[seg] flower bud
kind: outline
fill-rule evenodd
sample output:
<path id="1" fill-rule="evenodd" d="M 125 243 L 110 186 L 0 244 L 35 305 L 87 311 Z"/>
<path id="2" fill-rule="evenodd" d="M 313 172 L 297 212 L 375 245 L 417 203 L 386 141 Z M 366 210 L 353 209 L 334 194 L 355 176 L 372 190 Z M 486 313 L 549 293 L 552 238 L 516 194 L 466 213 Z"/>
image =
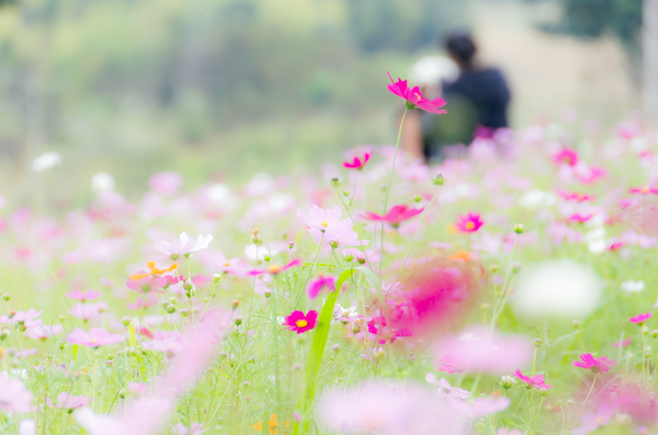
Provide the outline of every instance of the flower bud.
<path id="1" fill-rule="evenodd" d="M 288 247 L 289 249 L 293 249 L 295 245 L 295 243 L 291 241 L 289 242 L 288 243 Z"/>
<path id="2" fill-rule="evenodd" d="M 8 293 L 4 293 L 2 296 L 2 297 L 5 301 L 9 301 L 11 299 L 11 295 Z"/>
<path id="3" fill-rule="evenodd" d="M 267 288 L 269 289 L 265 289 L 263 293 L 266 298 L 272 297 L 271 296 L 272 292 L 271 289 Z"/>
<path id="4" fill-rule="evenodd" d="M 331 248 L 336 249 L 338 248 L 339 244 L 337 241 L 330 241 L 329 244 Z"/>
<path id="5" fill-rule="evenodd" d="M 10 333 L 10 331 L 6 329 L 2 329 L 4 330 L 0 331 L 0 341 L 4 341 L 9 335 Z"/>
<path id="6" fill-rule="evenodd" d="M 349 196 L 351 192 L 348 190 L 343 190 L 342 194 L 344 195 L 342 196 L 348 197 L 349 197 Z"/>
<path id="7" fill-rule="evenodd" d="M 333 345 L 332 348 L 333 351 L 336 352 L 340 349 L 340 345 L 336 343 L 336 344 Z"/>
<path id="8" fill-rule="evenodd" d="M 647 326 L 646 325 L 642 325 L 642 326 L 641 330 L 644 335 L 648 334 L 649 330 Z"/>
<path id="9" fill-rule="evenodd" d="M 416 195 L 413 197 L 413 201 L 417 203 L 418 203 L 422 200 L 422 196 L 420 195 Z"/>
<path id="10" fill-rule="evenodd" d="M 60 322 L 64 322 L 66 320 L 66 316 L 62 315 L 60 315 L 59 314 L 58 319 Z"/>
<path id="11" fill-rule="evenodd" d="M 168 304 L 166 308 L 167 313 L 172 314 L 176 312 L 176 308 L 175 305 L 171 304 Z"/>
<path id="12" fill-rule="evenodd" d="M 534 346 L 538 348 L 542 346 L 543 343 L 541 339 L 539 338 L 535 338 L 533 341 Z"/>
<path id="13" fill-rule="evenodd" d="M 266 262 L 268 262 L 272 260 L 272 256 L 268 254 L 264 254 L 263 256 L 263 260 Z"/>
<path id="14" fill-rule="evenodd" d="M 242 322 L 242 318 L 240 317 L 235 317 L 233 320 L 236 326 L 239 326 Z"/>
<path id="15" fill-rule="evenodd" d="M 652 332 L 652 336 L 653 338 L 657 338 L 658 336 L 658 330 L 653 330 Z"/>
<path id="16" fill-rule="evenodd" d="M 232 308 L 235 309 L 237 308 L 240 302 L 239 300 L 235 299 L 232 302 Z"/>
<path id="17" fill-rule="evenodd" d="M 336 176 L 332 176 L 330 180 L 333 186 L 336 187 L 337 187 L 340 182 L 340 177 Z"/>
<path id="18" fill-rule="evenodd" d="M 494 273 L 498 272 L 500 268 L 498 264 L 493 264 L 489 266 L 489 270 L 493 273 Z"/>
<path id="19" fill-rule="evenodd" d="M 252 232 L 252 234 L 251 239 L 253 243 L 257 245 L 258 244 L 262 241 L 261 240 L 259 237 L 258 233 L 258 229 L 254 229 Z"/>
<path id="20" fill-rule="evenodd" d="M 518 223 L 513 226 L 514 233 L 520 234 L 524 233 L 524 225 L 520 223 Z"/>
<path id="21" fill-rule="evenodd" d="M 128 326 L 131 322 L 131 319 L 128 317 L 123 317 L 122 319 L 122 323 L 124 326 Z"/>
<path id="22" fill-rule="evenodd" d="M 213 276 L 213 280 L 215 284 L 219 283 L 223 278 L 222 278 L 221 274 L 214 274 Z"/>
<path id="23" fill-rule="evenodd" d="M 511 376 L 507 375 L 503 376 L 502 377 L 500 383 L 502 387 L 506 390 L 510 389 L 517 381 L 517 379 Z"/>
<path id="24" fill-rule="evenodd" d="M 573 321 L 572 324 L 575 329 L 577 329 L 580 325 L 579 321 L 577 319 Z"/>
<path id="25" fill-rule="evenodd" d="M 437 173 L 437 175 L 431 179 L 432 183 L 436 186 L 440 186 L 444 184 L 445 183 L 445 179 L 443 175 L 441 173 Z"/>

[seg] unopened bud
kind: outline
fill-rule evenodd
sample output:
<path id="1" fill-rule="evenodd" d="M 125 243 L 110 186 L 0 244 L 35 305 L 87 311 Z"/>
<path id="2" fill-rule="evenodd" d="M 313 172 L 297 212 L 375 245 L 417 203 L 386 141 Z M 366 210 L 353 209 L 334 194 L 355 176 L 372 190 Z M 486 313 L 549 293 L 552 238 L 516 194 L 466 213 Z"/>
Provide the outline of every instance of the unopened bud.
<path id="1" fill-rule="evenodd" d="M 343 190 L 342 194 L 344 195 L 342 196 L 348 197 L 349 197 L 349 196 L 351 192 L 348 190 Z"/>
<path id="2" fill-rule="evenodd" d="M 654 338 L 658 337 L 658 330 L 653 330 L 652 333 L 652 337 Z"/>
<path id="3" fill-rule="evenodd" d="M 499 265 L 497 264 L 493 264 L 489 266 L 489 270 L 493 273 L 495 273 L 499 271 Z"/>
<path id="4" fill-rule="evenodd" d="M 269 289 L 265 289 L 263 293 L 266 298 L 272 297 L 271 296 L 272 292 L 271 289 L 267 288 Z"/>
<path id="5" fill-rule="evenodd" d="M 233 320 L 237 327 L 238 326 L 242 323 L 242 318 L 240 317 L 235 317 L 237 318 L 233 318 L 235 319 Z"/>
<path id="6" fill-rule="evenodd" d="M 124 326 L 128 326 L 131 322 L 131 319 L 128 317 L 123 317 L 122 319 L 122 323 Z"/>
<path id="7" fill-rule="evenodd" d="M 336 249 L 338 248 L 339 244 L 339 242 L 337 241 L 330 241 L 329 244 L 331 248 Z"/>
<path id="8" fill-rule="evenodd" d="M 235 299 L 232 301 L 232 305 L 233 309 L 236 309 L 238 306 L 240 302 L 239 300 Z"/>
<path id="9" fill-rule="evenodd" d="M 340 349 L 340 345 L 339 344 L 335 344 L 332 346 L 332 350 L 335 352 L 336 352 Z"/>
<path id="10" fill-rule="evenodd" d="M 215 284 L 219 283 L 223 278 L 222 278 L 221 274 L 214 274 L 213 276 L 213 280 Z"/>
<path id="11" fill-rule="evenodd" d="M 431 179 L 432 183 L 436 186 L 440 186 L 444 184 L 445 183 L 445 179 L 443 175 L 440 173 L 439 172 L 436 176 Z"/>
<path id="12" fill-rule="evenodd" d="M 167 313 L 172 314 L 176 312 L 176 308 L 175 305 L 171 304 L 168 304 L 166 308 Z"/>
<path id="13" fill-rule="evenodd" d="M 422 200 L 422 196 L 420 195 L 416 195 L 413 197 L 413 201 L 417 203 L 418 203 Z"/>
<path id="14" fill-rule="evenodd" d="M 7 293 L 4 293 L 2 296 L 2 297 L 5 301 L 9 301 L 11 298 L 11 294 Z"/>
<path id="15" fill-rule="evenodd" d="M 60 322 L 64 322 L 66 320 L 66 316 L 64 315 L 60 315 L 59 314 L 58 319 Z"/>
<path id="16" fill-rule="evenodd" d="M 3 341 L 9 336 L 10 332 L 10 331 L 5 329 L 0 332 L 0 341 Z"/>
<path id="17" fill-rule="evenodd" d="M 511 376 L 507 375 L 504 376 L 503 375 L 500 382 L 502 387 L 506 390 L 510 389 L 517 381 L 517 379 Z"/>
<path id="18" fill-rule="evenodd" d="M 264 254 L 263 256 L 263 260 L 266 262 L 268 262 L 272 260 L 272 256 L 268 254 Z"/>
<path id="19" fill-rule="evenodd" d="M 541 339 L 539 338 L 535 338 L 533 341 L 534 346 L 537 347 L 541 347 L 543 343 Z"/>
<path id="20" fill-rule="evenodd" d="M 520 234 L 524 233 L 524 225 L 520 223 L 518 223 L 513 226 L 514 233 Z"/>
<path id="21" fill-rule="evenodd" d="M 332 176 L 330 180 L 333 186 L 336 187 L 337 187 L 340 182 L 340 177 L 336 176 Z"/>
<path id="22" fill-rule="evenodd" d="M 289 249 L 293 249 L 295 245 L 295 243 L 291 241 L 289 242 L 288 243 L 288 247 Z"/>
<path id="23" fill-rule="evenodd" d="M 643 325 L 641 329 L 643 335 L 644 333 L 644 335 L 648 334 L 649 330 L 647 326 L 645 325 Z"/>
<path id="24" fill-rule="evenodd" d="M 579 319 L 578 321 L 577 319 L 572 322 L 573 327 L 576 329 L 580 326 Z"/>

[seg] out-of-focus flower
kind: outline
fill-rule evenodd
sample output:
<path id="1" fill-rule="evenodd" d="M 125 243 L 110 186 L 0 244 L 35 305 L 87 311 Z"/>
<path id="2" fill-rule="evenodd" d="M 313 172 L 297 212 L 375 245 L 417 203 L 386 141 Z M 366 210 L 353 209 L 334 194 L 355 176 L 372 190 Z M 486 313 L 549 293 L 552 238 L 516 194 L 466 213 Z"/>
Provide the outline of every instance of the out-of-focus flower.
<path id="1" fill-rule="evenodd" d="M 654 315 L 653 314 L 648 312 L 645 314 L 640 313 L 636 316 L 629 319 L 630 321 L 631 322 L 641 326 L 650 318 Z"/>
<path id="2" fill-rule="evenodd" d="M 593 216 L 592 214 L 582 214 L 576 213 L 571 215 L 566 219 L 571 222 L 584 223 L 590 220 Z"/>
<path id="3" fill-rule="evenodd" d="M 36 435 L 37 433 L 36 428 L 37 430 L 37 426 L 35 421 L 31 419 L 24 419 L 26 420 L 22 420 L 19 424 L 19 434 L 22 435 Z"/>
<path id="4" fill-rule="evenodd" d="M 183 177 L 179 174 L 175 172 L 163 172 L 151 176 L 149 180 L 149 187 L 154 191 L 166 195 L 171 195 L 177 192 L 184 183 Z"/>
<path id="5" fill-rule="evenodd" d="M 293 259 L 288 263 L 282 266 L 273 263 L 269 265 L 267 269 L 254 269 L 248 272 L 248 275 L 255 276 L 265 274 L 270 274 L 275 275 L 279 273 L 283 272 L 293 267 L 301 265 L 301 259 Z"/>
<path id="6" fill-rule="evenodd" d="M 185 345 L 185 337 L 177 331 L 156 331 L 153 335 L 153 340 L 142 343 L 143 348 L 149 350 L 175 354 L 184 349 Z"/>
<path id="7" fill-rule="evenodd" d="M 479 214 L 471 213 L 466 214 L 468 215 L 462 215 L 458 216 L 458 220 L 454 225 L 457 230 L 461 232 L 468 233 L 472 233 L 478 231 L 484 224 Z"/>
<path id="8" fill-rule="evenodd" d="M 316 311 L 312 310 L 305 315 L 302 311 L 293 311 L 290 315 L 286 317 L 284 325 L 290 330 L 300 334 L 312 329 L 315 327 L 318 314 Z"/>
<path id="9" fill-rule="evenodd" d="M 54 152 L 46 152 L 33 160 L 32 164 L 32 168 L 34 172 L 40 173 L 52 168 L 58 166 L 62 164 L 62 158 L 58 153 Z"/>
<path id="10" fill-rule="evenodd" d="M 411 89 L 410 90 L 407 84 L 407 80 L 402 81 L 399 77 L 397 82 L 393 81 L 392 77 L 388 74 L 392 84 L 387 86 L 391 93 L 405 100 L 408 108 L 412 108 L 417 107 L 430 113 L 439 114 L 444 114 L 448 111 L 439 109 L 447 104 L 443 98 L 438 98 L 431 100 L 424 98 L 418 86 Z"/>
<path id="11" fill-rule="evenodd" d="M 516 377 L 530 387 L 538 388 L 542 389 L 551 389 L 553 386 L 547 385 L 544 381 L 544 375 L 537 375 L 530 377 L 523 375 L 521 371 L 518 369 L 514 372 L 514 376 Z"/>
<path id="12" fill-rule="evenodd" d="M 58 324 L 50 326 L 41 324 L 33 326 L 25 332 L 25 336 L 30 338 L 37 339 L 44 341 L 48 338 L 61 334 L 63 331 L 62 325 Z"/>
<path id="13" fill-rule="evenodd" d="M 204 235 L 200 235 L 196 238 L 191 238 L 184 232 L 179 235 L 179 239 L 171 242 L 163 241 L 154 244 L 154 249 L 162 254 L 164 258 L 168 258 L 175 261 L 181 256 L 188 256 L 194 252 L 207 248 L 213 239 L 213 235 L 209 234 Z"/>
<path id="14" fill-rule="evenodd" d="M 563 148 L 557 153 L 553 155 L 553 159 L 555 163 L 560 164 L 566 164 L 573 167 L 579 162 L 579 158 L 578 153 L 574 150 L 567 148 Z"/>
<path id="15" fill-rule="evenodd" d="M 630 188 L 629 191 L 631 193 L 641 194 L 645 195 L 654 194 L 658 195 L 658 187 L 648 186 L 641 186 L 643 187 L 638 187 Z"/>
<path id="16" fill-rule="evenodd" d="M 146 264 L 150 271 L 140 271 L 136 274 L 130 275 L 130 281 L 138 282 L 145 279 L 154 278 L 167 272 L 172 271 L 177 268 L 177 264 L 175 263 L 168 268 L 164 269 L 159 269 L 155 267 L 155 262 L 151 261 Z"/>
<path id="17" fill-rule="evenodd" d="M 64 392 L 57 395 L 57 403 L 53 403 L 50 399 L 47 399 L 48 406 L 58 408 L 71 410 L 85 406 L 88 404 L 88 398 L 85 396 L 74 396 Z"/>
<path id="18" fill-rule="evenodd" d="M 185 426 L 179 422 L 173 429 L 175 434 L 182 435 L 199 435 L 207 431 L 207 429 L 204 429 L 204 423 L 193 423 L 189 425 L 189 427 Z"/>
<path id="19" fill-rule="evenodd" d="M 6 412 L 17 412 L 21 413 L 26 412 L 30 412 L 30 404 L 32 400 L 32 393 L 28 390 L 26 388 L 22 381 L 17 379 L 10 379 L 5 373 L 0 373 L 0 409 Z"/>
<path id="20" fill-rule="evenodd" d="M 336 276 L 320 276 L 316 278 L 311 280 L 310 280 L 307 286 L 306 290 L 309 298 L 313 299 L 317 297 L 321 290 L 325 287 L 331 291 L 335 290 Z"/>
<path id="21" fill-rule="evenodd" d="M 112 191 L 114 189 L 115 183 L 114 179 L 111 175 L 101 172 L 96 174 L 92 177 L 91 184 L 92 189 L 96 192 L 99 193 L 108 191 Z"/>
<path id="22" fill-rule="evenodd" d="M 342 251 L 343 257 L 346 261 L 351 262 L 355 261 L 362 265 L 366 263 L 373 264 L 379 263 L 381 258 L 379 254 L 373 250 L 369 249 L 362 251 L 355 248 L 349 248 Z"/>
<path id="23" fill-rule="evenodd" d="M 519 336 L 503 335 L 483 327 L 472 327 L 460 333 L 440 338 L 435 346 L 438 357 L 449 356 L 453 366 L 458 366 L 462 371 L 473 372 L 483 372 L 495 374 L 509 373 L 516 367 L 526 364 L 532 358 L 532 347 L 527 338 Z M 441 364 L 446 364 L 442 360 Z"/>
<path id="24" fill-rule="evenodd" d="M 346 390 L 337 390 L 325 393 L 320 399 L 318 407 L 320 419 L 327 427 L 336 432 L 357 433 L 376 433 L 384 435 L 425 435 L 439 431 L 442 435 L 455 435 L 465 433 L 469 421 L 458 414 L 451 412 L 448 406 L 432 392 L 414 384 L 396 383 L 387 384 L 380 381 L 366 383 L 358 387 Z"/>
<path id="25" fill-rule="evenodd" d="M 361 170 L 369 160 L 372 154 L 372 152 L 365 151 L 361 156 L 354 156 L 353 161 L 344 161 L 343 164 L 344 167 L 350 169 L 357 169 Z"/>
<path id="26" fill-rule="evenodd" d="M 572 366 L 588 369 L 597 374 L 600 372 L 607 372 L 611 367 L 616 365 L 618 363 L 616 361 L 608 359 L 607 357 L 593 357 L 590 353 L 586 353 L 579 356 L 582 361 L 574 361 Z"/>
<path id="27" fill-rule="evenodd" d="M 341 209 L 337 206 L 331 209 L 325 210 L 315 205 L 313 205 L 308 211 L 308 215 L 304 213 L 301 209 L 297 209 L 297 215 L 304 223 L 310 232 L 329 233 L 326 235 L 333 233 L 339 233 L 352 230 L 352 223 L 350 219 L 345 219 L 341 220 L 342 214 Z"/>
<path id="28" fill-rule="evenodd" d="M 409 219 L 423 212 L 424 208 L 410 208 L 405 205 L 395 205 L 385 215 L 381 216 L 371 212 L 365 212 L 364 218 L 368 220 L 388 223 L 396 229 L 402 222 Z"/>
<path id="29" fill-rule="evenodd" d="M 469 398 L 471 394 L 469 391 L 461 389 L 456 387 L 452 387 L 450 383 L 442 377 L 441 380 L 437 380 L 436 376 L 432 373 L 428 373 L 425 378 L 428 383 L 435 385 L 439 387 L 437 391 L 439 397 L 451 397 L 461 399 L 465 399 Z"/>
<path id="30" fill-rule="evenodd" d="M 570 261 L 549 261 L 533 266 L 527 266 L 517 280 L 517 290 L 513 297 L 513 301 L 518 313 L 526 317 L 541 316 L 554 316 L 574 318 L 585 316 L 593 310 L 598 304 L 603 283 L 595 273 L 586 267 Z"/>
<path id="31" fill-rule="evenodd" d="M 124 339 L 123 335 L 119 334 L 111 334 L 102 328 L 91 328 L 88 333 L 79 328 L 77 328 L 67 336 L 67 342 L 91 347 L 96 347 L 106 345 L 110 345 L 122 342 Z"/>
<path id="32" fill-rule="evenodd" d="M 84 321 L 100 317 L 103 312 L 107 311 L 108 307 L 107 303 L 103 302 L 97 302 L 99 303 L 91 304 L 77 303 L 69 310 L 75 317 Z"/>
<path id="33" fill-rule="evenodd" d="M 65 294 L 66 298 L 73 299 L 83 302 L 96 299 L 100 297 L 101 293 L 100 291 L 90 290 L 83 292 L 74 289 L 70 292 Z"/>
<path id="34" fill-rule="evenodd" d="M 643 291 L 645 287 L 645 285 L 644 281 L 638 281 L 628 280 L 630 281 L 626 281 L 621 284 L 621 290 L 625 291 L 629 293 L 637 293 Z"/>
<path id="35" fill-rule="evenodd" d="M 498 397 L 496 398 L 478 398 L 472 401 L 454 401 L 450 402 L 450 409 L 454 412 L 466 417 L 474 419 L 479 418 L 502 411 L 508 408 L 511 403 L 511 399 L 504 397 Z"/>
<path id="36" fill-rule="evenodd" d="M 631 338 L 627 338 L 629 339 L 622 340 L 612 343 L 612 346 L 615 347 L 626 347 L 631 344 L 632 340 Z"/>
<path id="37" fill-rule="evenodd" d="M 605 402 L 597 408 L 596 412 L 581 415 L 582 425 L 572 430 L 572 435 L 585 435 L 610 422 L 610 420 L 617 411 L 617 403 Z"/>

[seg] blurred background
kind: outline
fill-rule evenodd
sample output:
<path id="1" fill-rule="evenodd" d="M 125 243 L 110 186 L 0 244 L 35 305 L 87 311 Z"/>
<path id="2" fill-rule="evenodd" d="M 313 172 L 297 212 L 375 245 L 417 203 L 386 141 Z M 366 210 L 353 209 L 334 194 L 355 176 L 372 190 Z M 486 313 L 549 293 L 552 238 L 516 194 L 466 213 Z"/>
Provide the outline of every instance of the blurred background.
<path id="1" fill-rule="evenodd" d="M 472 28 L 484 59 L 505 71 L 514 95 L 510 118 L 514 128 L 573 117 L 576 108 L 581 122 L 594 117 L 608 131 L 640 105 L 642 0 L 218 0 L 0 0 L 0 192 L 23 201 L 35 193 L 35 183 L 64 203 L 85 200 L 73 192 L 88 191 L 92 175 L 102 170 L 113 175 L 119 191 L 130 194 L 142 191 L 150 174 L 168 169 L 183 173 L 190 188 L 211 179 L 243 181 L 260 170 L 279 175 L 295 170 L 313 170 L 327 160 L 340 161 L 339 151 L 360 144 L 394 144 L 400 101 L 386 91 L 387 73 L 405 78 L 412 64 L 421 56 L 442 53 L 441 36 L 456 28 Z M 34 158 L 52 150 L 62 156 L 57 175 L 36 174 L 32 167 Z"/>

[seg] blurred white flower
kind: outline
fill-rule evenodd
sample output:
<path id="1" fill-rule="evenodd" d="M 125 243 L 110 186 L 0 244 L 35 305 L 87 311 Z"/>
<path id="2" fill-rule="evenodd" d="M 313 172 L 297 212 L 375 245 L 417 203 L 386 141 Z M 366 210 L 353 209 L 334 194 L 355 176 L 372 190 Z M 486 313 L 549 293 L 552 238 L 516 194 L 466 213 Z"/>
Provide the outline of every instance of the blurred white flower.
<path id="1" fill-rule="evenodd" d="M 520 206 L 527 208 L 550 207 L 555 205 L 557 201 L 557 196 L 552 193 L 537 189 L 533 189 L 525 193 L 520 197 L 518 201 Z"/>
<path id="2" fill-rule="evenodd" d="M 45 171 L 56 166 L 61 165 L 62 161 L 61 157 L 58 153 L 54 152 L 47 152 L 38 157 L 33 160 L 32 164 L 32 168 L 35 172 L 40 173 Z"/>
<path id="3" fill-rule="evenodd" d="M 645 285 L 644 281 L 638 281 L 628 280 L 630 281 L 626 281 L 621 284 L 621 290 L 625 291 L 629 293 L 637 293 L 643 291 L 645 287 Z"/>
<path id="4" fill-rule="evenodd" d="M 564 260 L 560 261 L 548 261 L 525 269 L 518 278 L 518 288 L 513 298 L 516 310 L 521 314 L 528 317 L 537 316 L 554 316 L 571 318 L 585 316 L 595 309 L 598 304 L 603 285 L 602 281 L 592 270 L 585 266 L 569 261 Z"/>
<path id="5" fill-rule="evenodd" d="M 94 191 L 98 193 L 106 191 L 110 191 L 114 189 L 115 182 L 112 176 L 104 172 L 100 172 L 95 174 L 92 178 L 91 182 L 91 186 Z"/>

